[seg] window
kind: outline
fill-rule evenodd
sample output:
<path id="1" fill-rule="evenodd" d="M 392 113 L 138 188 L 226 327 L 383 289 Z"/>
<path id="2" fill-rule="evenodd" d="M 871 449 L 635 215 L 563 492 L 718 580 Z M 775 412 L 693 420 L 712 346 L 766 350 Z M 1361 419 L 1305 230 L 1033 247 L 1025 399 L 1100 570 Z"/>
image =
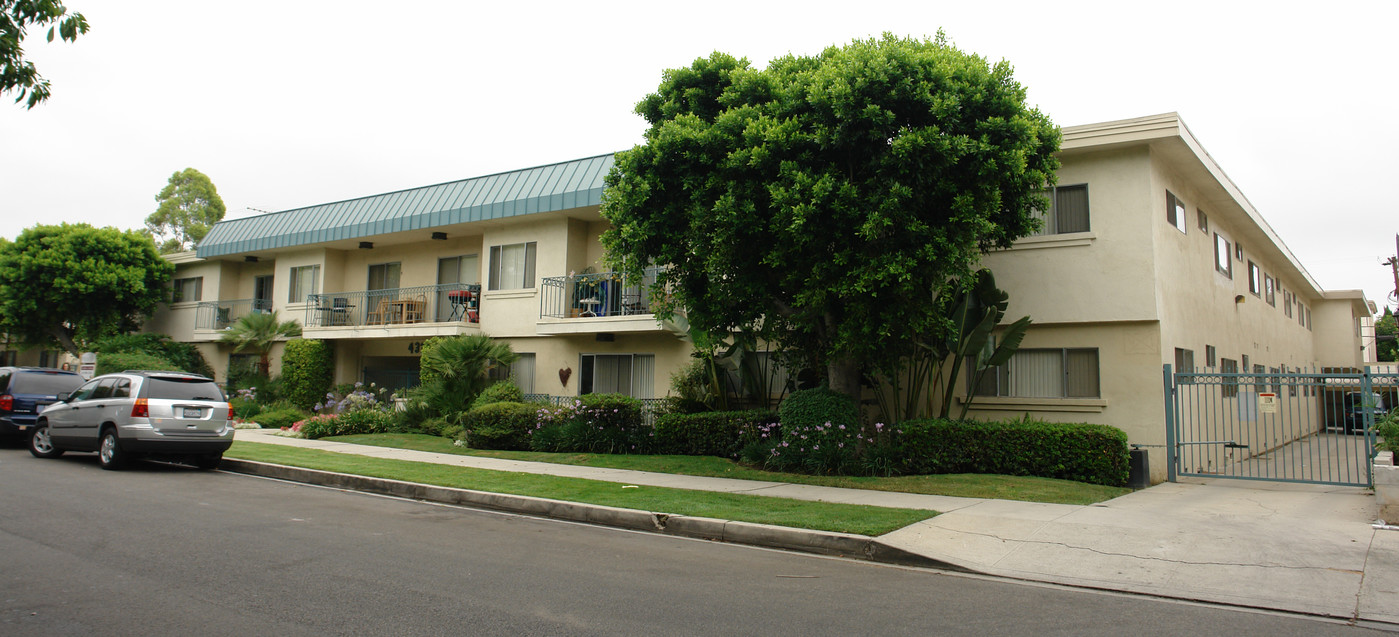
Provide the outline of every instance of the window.
<path id="1" fill-rule="evenodd" d="M 1016 352 L 1007 364 L 988 370 L 976 390 L 976 395 L 1029 398 L 1095 398 L 1100 397 L 1098 349 L 1022 349 Z"/>
<path id="2" fill-rule="evenodd" d="M 1197 209 L 1197 225 L 1199 230 L 1208 236 L 1209 228 L 1208 216 L 1203 210 Z"/>
<path id="3" fill-rule="evenodd" d="M 290 281 L 288 302 L 293 303 L 302 303 L 306 301 L 308 295 L 318 294 L 319 265 L 310 265 L 290 268 Z"/>
<path id="4" fill-rule="evenodd" d="M 1267 377 L 1263 375 L 1265 372 L 1265 365 L 1254 365 L 1252 369 L 1255 374 L 1255 392 L 1259 393 L 1263 393 L 1267 391 Z"/>
<path id="5" fill-rule="evenodd" d="M 1206 351 L 1207 361 L 1206 366 L 1212 368 L 1217 365 L 1217 356 L 1215 347 L 1211 345 L 1206 345 Z"/>
<path id="6" fill-rule="evenodd" d="M 579 394 L 600 393 L 618 393 L 638 398 L 653 398 L 654 354 L 622 354 L 618 355 L 582 354 Z"/>
<path id="7" fill-rule="evenodd" d="M 256 310 L 272 310 L 273 288 L 273 275 L 262 275 L 254 277 L 254 299 L 253 308 Z"/>
<path id="8" fill-rule="evenodd" d="M 1301 301 L 1300 298 L 1294 297 L 1296 300 L 1296 317 L 1300 325 L 1306 326 L 1305 315 L 1306 308 Z"/>
<path id="9" fill-rule="evenodd" d="M 14 366 L 16 363 L 17 355 L 17 351 L 4 351 L 0 353 L 0 366 Z"/>
<path id="10" fill-rule="evenodd" d="M 1183 234 L 1186 234 L 1186 208 L 1183 202 L 1176 197 L 1173 193 L 1167 191 L 1167 221 Z"/>
<path id="11" fill-rule="evenodd" d="M 1221 384 L 1222 394 L 1225 397 L 1236 397 L 1238 394 L 1238 389 L 1239 377 L 1224 377 Z M 1225 358 L 1221 360 L 1221 372 L 1224 374 L 1237 374 L 1239 369 L 1237 360 Z"/>
<path id="12" fill-rule="evenodd" d="M 1042 229 L 1036 235 L 1050 235 L 1090 231 L 1089 220 L 1088 186 L 1084 184 L 1051 188 L 1043 193 L 1049 200 L 1050 207 L 1049 211 L 1035 210 L 1034 214 L 1042 221 Z"/>
<path id="13" fill-rule="evenodd" d="M 1260 269 L 1254 262 L 1248 261 L 1248 283 L 1250 293 L 1256 296 L 1261 296 L 1261 286 Z"/>
<path id="14" fill-rule="evenodd" d="M 1242 369 L 1244 373 L 1248 372 L 1250 368 L 1250 359 L 1248 355 L 1242 355 L 1241 359 L 1242 361 Z"/>
<path id="15" fill-rule="evenodd" d="M 202 293 L 202 277 L 174 279 L 171 301 L 172 303 L 200 301 Z"/>
<path id="16" fill-rule="evenodd" d="M 536 355 L 532 353 L 519 353 L 516 361 L 507 367 L 493 366 L 488 373 L 489 378 L 496 381 L 510 379 L 525 394 L 535 394 L 535 367 Z"/>
<path id="17" fill-rule="evenodd" d="M 1175 348 L 1175 372 L 1179 374 L 1182 373 L 1190 373 L 1194 371 L 1193 350 L 1179 348 Z M 1187 384 L 1194 381 L 1188 378 L 1181 378 L 1181 384 Z"/>
<path id="18" fill-rule="evenodd" d="M 534 288 L 536 252 L 536 242 L 494 246 L 490 248 L 489 290 L 521 289 Z"/>
<path id="19" fill-rule="evenodd" d="M 1280 370 L 1275 367 L 1270 367 L 1268 371 L 1272 374 L 1271 381 L 1271 391 L 1276 395 L 1281 396 L 1281 377 L 1278 375 Z"/>
<path id="20" fill-rule="evenodd" d="M 1290 291 L 1284 291 L 1284 301 L 1283 305 L 1285 316 L 1289 318 L 1293 317 L 1293 297 Z"/>
<path id="21" fill-rule="evenodd" d="M 1275 290 L 1275 280 L 1269 275 L 1265 273 L 1264 276 L 1264 283 L 1265 301 L 1271 306 L 1276 307 Z"/>
<path id="22" fill-rule="evenodd" d="M 1305 308 L 1305 326 L 1310 332 L 1312 328 L 1311 313 L 1309 308 Z"/>
<path id="23" fill-rule="evenodd" d="M 1229 241 L 1217 233 L 1215 233 L 1215 252 L 1216 270 L 1232 280 L 1232 262 L 1229 255 L 1230 247 Z"/>
<path id="24" fill-rule="evenodd" d="M 1243 261 L 1244 259 L 1244 250 L 1242 244 L 1239 242 L 1235 242 L 1235 255 L 1238 260 Z"/>

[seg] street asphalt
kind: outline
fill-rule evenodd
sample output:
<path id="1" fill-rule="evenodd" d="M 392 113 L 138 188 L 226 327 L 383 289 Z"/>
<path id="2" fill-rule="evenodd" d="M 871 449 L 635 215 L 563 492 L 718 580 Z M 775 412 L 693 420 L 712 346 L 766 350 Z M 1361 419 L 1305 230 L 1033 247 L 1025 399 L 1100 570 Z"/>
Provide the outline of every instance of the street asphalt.
<path id="1" fill-rule="evenodd" d="M 1376 524 L 1377 505 L 1372 491 L 1360 488 L 1213 479 L 1161 484 L 1099 504 L 1083 506 L 949 497 L 654 473 L 430 453 L 279 436 L 263 430 L 239 430 L 239 440 L 293 446 L 375 457 L 697 490 L 935 510 L 942 514 L 876 538 L 694 518 L 450 489 L 415 487 L 363 478 L 351 480 L 322 472 L 282 473 L 248 463 L 225 461 L 229 469 L 396 495 L 696 537 L 909 564 L 935 566 L 1024 580 L 1317 615 L 1399 630 L 1399 531 Z"/>

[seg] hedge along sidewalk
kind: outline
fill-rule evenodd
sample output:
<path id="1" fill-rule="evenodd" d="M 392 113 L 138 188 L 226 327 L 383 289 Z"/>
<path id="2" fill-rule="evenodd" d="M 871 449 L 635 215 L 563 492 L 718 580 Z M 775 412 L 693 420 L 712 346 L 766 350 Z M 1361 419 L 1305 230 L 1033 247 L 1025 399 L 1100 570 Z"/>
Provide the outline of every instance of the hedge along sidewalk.
<path id="1" fill-rule="evenodd" d="M 236 440 L 324 450 L 370 457 L 408 459 L 416 461 L 510 472 L 549 475 L 628 484 L 815 501 L 941 512 L 953 511 L 987 501 L 987 499 L 822 486 L 794 483 L 700 476 L 517 460 L 470 455 L 417 451 L 326 440 L 310 440 L 276 435 L 270 430 L 238 430 Z"/>
<path id="2" fill-rule="evenodd" d="M 467 457 L 423 458 L 418 456 L 446 455 L 378 448 L 361 448 L 372 453 L 358 453 L 353 449 L 315 449 L 310 445 L 262 444 L 240 440 L 225 454 L 230 470 L 283 477 L 256 467 L 241 466 L 238 460 L 267 463 L 434 486 L 656 512 L 665 516 L 690 516 L 872 536 L 881 535 L 938 515 L 936 510 L 899 508 L 869 504 L 838 503 L 655 486 L 558 476 L 545 473 L 522 473 L 463 466 Z M 327 443 L 286 438 L 295 442 L 356 447 L 345 443 Z M 330 482 L 330 486 L 356 487 Z M 532 509 L 520 512 L 540 515 Z"/>

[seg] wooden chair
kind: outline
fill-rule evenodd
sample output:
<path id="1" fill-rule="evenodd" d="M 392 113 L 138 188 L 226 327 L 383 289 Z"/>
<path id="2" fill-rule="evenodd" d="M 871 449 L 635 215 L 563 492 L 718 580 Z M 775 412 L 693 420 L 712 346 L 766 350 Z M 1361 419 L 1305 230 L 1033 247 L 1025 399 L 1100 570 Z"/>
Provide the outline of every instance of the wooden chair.
<path id="1" fill-rule="evenodd" d="M 366 323 L 371 324 L 385 324 L 389 318 L 390 312 L 389 300 L 385 299 L 380 299 L 373 311 L 367 312 L 366 317 Z"/>
<path id="2" fill-rule="evenodd" d="M 413 300 L 407 300 L 403 301 L 404 314 L 403 319 L 403 323 L 419 323 L 425 320 L 427 302 L 425 295 L 420 294 Z"/>

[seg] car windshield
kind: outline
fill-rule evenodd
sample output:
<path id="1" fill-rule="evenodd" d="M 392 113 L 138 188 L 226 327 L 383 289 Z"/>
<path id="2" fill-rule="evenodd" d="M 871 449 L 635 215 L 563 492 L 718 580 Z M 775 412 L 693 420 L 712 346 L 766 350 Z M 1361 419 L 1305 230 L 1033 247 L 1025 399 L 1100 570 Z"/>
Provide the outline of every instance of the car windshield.
<path id="1" fill-rule="evenodd" d="M 200 378 L 152 377 L 147 380 L 150 384 L 146 393 L 148 398 L 157 399 L 223 401 L 224 397 L 219 387 L 211 380 Z"/>
<path id="2" fill-rule="evenodd" d="M 32 373 L 19 373 L 15 374 L 10 391 L 15 394 L 55 395 L 65 392 L 71 392 L 83 383 L 84 379 L 80 376 L 73 374 L 36 372 Z"/>

